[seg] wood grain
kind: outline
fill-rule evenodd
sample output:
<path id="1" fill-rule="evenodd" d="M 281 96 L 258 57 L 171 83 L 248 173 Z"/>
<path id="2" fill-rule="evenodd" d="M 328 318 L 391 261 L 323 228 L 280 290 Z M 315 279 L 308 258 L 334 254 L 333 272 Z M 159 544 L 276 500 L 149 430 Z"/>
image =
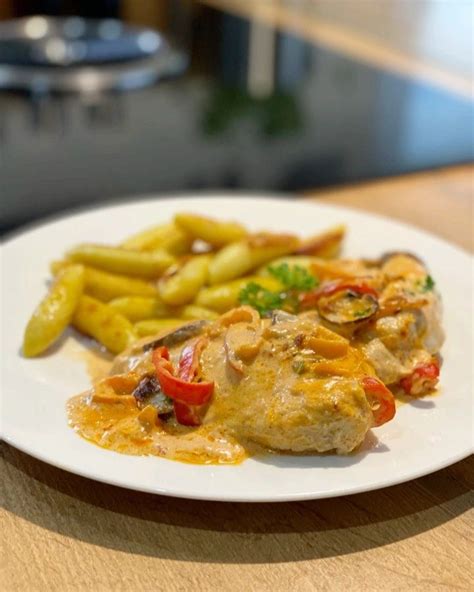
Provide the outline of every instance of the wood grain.
<path id="1" fill-rule="evenodd" d="M 2 445 L 2 496 L 4 507 L 2 522 L 2 580 L 5 591 L 58 590 L 167 590 L 171 591 L 198 590 L 314 590 L 469 590 L 472 574 L 473 492 L 474 458 L 468 459 L 440 472 L 406 484 L 375 492 L 336 499 L 282 504 L 230 504 L 181 500 L 131 492 L 78 477 L 36 461 L 6 445 Z"/>
<path id="2" fill-rule="evenodd" d="M 432 591 L 473 590 L 474 575 L 472 558 L 474 523 L 474 457 L 415 481 L 383 490 L 336 499 L 280 504 L 230 504 L 182 500 L 138 493 L 90 481 L 42 463 L 5 444 L 0 444 L 1 549 L 0 586 L 6 592 L 67 591 L 231 591 L 374 591 L 387 590 Z M 312 194 L 321 199 L 385 213 L 405 219 L 472 248 L 472 234 L 463 220 L 472 209 L 472 167 L 461 167 Z M 394 197 L 405 200 L 403 207 L 393 203 Z"/>
<path id="3" fill-rule="evenodd" d="M 453 167 L 418 173 L 337 188 L 306 192 L 305 196 L 329 203 L 338 204 L 379 214 L 403 221 L 438 235 L 469 251 L 474 251 L 474 166 L 469 165 Z"/>

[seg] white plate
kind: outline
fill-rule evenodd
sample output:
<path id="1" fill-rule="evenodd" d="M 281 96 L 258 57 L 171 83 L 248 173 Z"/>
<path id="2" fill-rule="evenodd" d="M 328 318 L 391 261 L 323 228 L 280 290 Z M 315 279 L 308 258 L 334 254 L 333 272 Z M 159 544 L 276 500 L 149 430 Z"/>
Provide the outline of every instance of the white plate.
<path id="1" fill-rule="evenodd" d="M 470 454 L 472 450 L 472 258 L 462 250 L 414 228 L 382 218 L 333 206 L 264 199 L 249 195 L 244 197 L 222 196 L 149 200 L 108 207 L 64 218 L 29 231 L 5 243 L 2 249 L 3 276 L 2 289 L 2 436 L 8 443 L 46 462 L 86 477 L 136 490 L 190 498 L 233 501 L 279 501 L 328 497 L 370 490 L 406 481 L 442 468 Z M 412 250 L 427 262 L 443 296 L 447 340 L 442 352 L 444 359 L 440 395 L 400 407 L 394 421 L 373 431 L 379 441 L 376 446 L 351 456 L 274 456 L 248 460 L 239 466 L 195 466 L 153 457 L 124 456 L 95 446 L 81 439 L 66 424 L 65 403 L 68 397 L 87 388 L 90 383 L 84 364 L 58 348 L 50 355 L 34 360 L 23 359 L 19 353 L 24 326 L 45 289 L 49 262 L 60 257 L 69 246 L 84 241 L 118 242 L 126 236 L 150 224 L 169 220 L 174 213 L 183 210 L 199 212 L 215 216 L 240 220 L 253 229 L 268 229 L 310 234 L 343 221 L 350 228 L 345 251 L 347 255 L 373 257 L 387 250 Z"/>

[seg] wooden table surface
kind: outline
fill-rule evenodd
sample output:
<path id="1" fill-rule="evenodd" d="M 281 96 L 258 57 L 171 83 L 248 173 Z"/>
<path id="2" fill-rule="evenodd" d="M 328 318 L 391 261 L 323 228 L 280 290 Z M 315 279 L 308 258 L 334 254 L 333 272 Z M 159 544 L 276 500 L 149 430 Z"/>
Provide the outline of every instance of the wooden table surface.
<path id="1" fill-rule="evenodd" d="M 44 464 L 1 443 L 1 557 L 0 588 L 6 591 L 181 591 L 252 591 L 379 590 L 472 590 L 474 578 L 472 559 L 474 523 L 473 501 L 474 457 L 469 458 L 441 471 L 408 483 L 373 492 L 334 499 L 282 504 L 230 504 L 181 500 L 134 492 L 90 481 Z M 318 193 L 318 199 L 385 213 L 417 224 L 472 249 L 472 168 L 462 167 Z"/>

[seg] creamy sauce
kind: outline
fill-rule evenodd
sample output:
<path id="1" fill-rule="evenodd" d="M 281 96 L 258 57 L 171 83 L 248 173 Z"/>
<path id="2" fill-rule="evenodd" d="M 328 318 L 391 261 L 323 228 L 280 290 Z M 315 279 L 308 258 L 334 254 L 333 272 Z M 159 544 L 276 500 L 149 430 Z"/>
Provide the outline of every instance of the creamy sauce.
<path id="1" fill-rule="evenodd" d="M 85 363 L 88 374 L 93 384 L 104 378 L 109 374 L 113 360 L 109 353 L 101 351 L 98 347 L 96 350 L 83 351 L 80 356 L 83 362 Z"/>
<path id="2" fill-rule="evenodd" d="M 133 395 L 118 396 L 109 386 L 110 379 L 96 385 L 95 389 L 71 399 L 68 410 L 70 424 L 81 436 L 98 445 L 121 453 L 135 455 L 155 455 L 180 461 L 202 464 L 237 464 L 249 456 L 271 449 L 296 453 L 337 451 L 347 453 L 361 444 L 371 426 L 372 412 L 357 378 L 373 371 L 358 351 L 349 347 L 345 340 L 307 319 L 270 326 L 270 320 L 259 321 L 254 325 L 240 323 L 209 333 L 207 346 L 201 356 L 202 380 L 214 382 L 214 396 L 203 417 L 203 424 L 196 429 L 177 424 L 175 419 L 144 421 L 144 414 L 155 410 L 138 406 Z M 136 346 L 115 363 L 126 376 L 136 376 L 136 381 L 154 371 L 150 361 L 151 354 Z M 169 349 L 171 358 L 176 366 L 183 344 Z M 303 335 L 314 336 L 314 341 L 303 342 Z M 330 358 L 326 358 L 314 349 L 322 348 Z M 299 371 L 294 371 L 296 359 Z"/>
<path id="3" fill-rule="evenodd" d="M 109 374 L 115 357 L 107 351 L 95 341 L 81 336 L 80 341 L 68 340 L 65 344 L 62 350 L 67 356 L 80 361 L 86 366 L 86 370 L 88 374 L 92 384 L 94 384 Z"/>
<path id="4" fill-rule="evenodd" d="M 174 422 L 161 422 L 151 427 L 142 424 L 138 418 L 140 411 L 136 406 L 125 403 L 94 403 L 89 393 L 75 397 L 69 401 L 67 408 L 70 424 L 82 437 L 100 446 L 128 455 L 153 455 L 184 462 L 203 464 L 237 464 L 243 461 L 247 455 L 245 448 L 235 440 L 232 436 L 216 426 L 202 426 L 196 429 L 178 425 Z"/>

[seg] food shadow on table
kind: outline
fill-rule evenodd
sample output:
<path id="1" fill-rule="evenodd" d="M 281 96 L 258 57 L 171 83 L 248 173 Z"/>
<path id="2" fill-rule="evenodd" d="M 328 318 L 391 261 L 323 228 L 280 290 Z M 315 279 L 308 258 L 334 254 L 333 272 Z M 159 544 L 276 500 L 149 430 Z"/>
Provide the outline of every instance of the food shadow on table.
<path id="1" fill-rule="evenodd" d="M 354 553 L 387 545 L 432 529 L 468 511 L 472 506 L 474 456 L 441 471 L 408 483 L 376 491 L 337 498 L 302 502 L 249 504 L 208 502 L 180 499 L 130 491 L 77 476 L 40 462 L 5 444 L 0 444 L 5 468 L 1 486 L 5 509 L 45 530 L 91 544 L 126 552 L 165 559 L 211 563 L 282 563 Z"/>

